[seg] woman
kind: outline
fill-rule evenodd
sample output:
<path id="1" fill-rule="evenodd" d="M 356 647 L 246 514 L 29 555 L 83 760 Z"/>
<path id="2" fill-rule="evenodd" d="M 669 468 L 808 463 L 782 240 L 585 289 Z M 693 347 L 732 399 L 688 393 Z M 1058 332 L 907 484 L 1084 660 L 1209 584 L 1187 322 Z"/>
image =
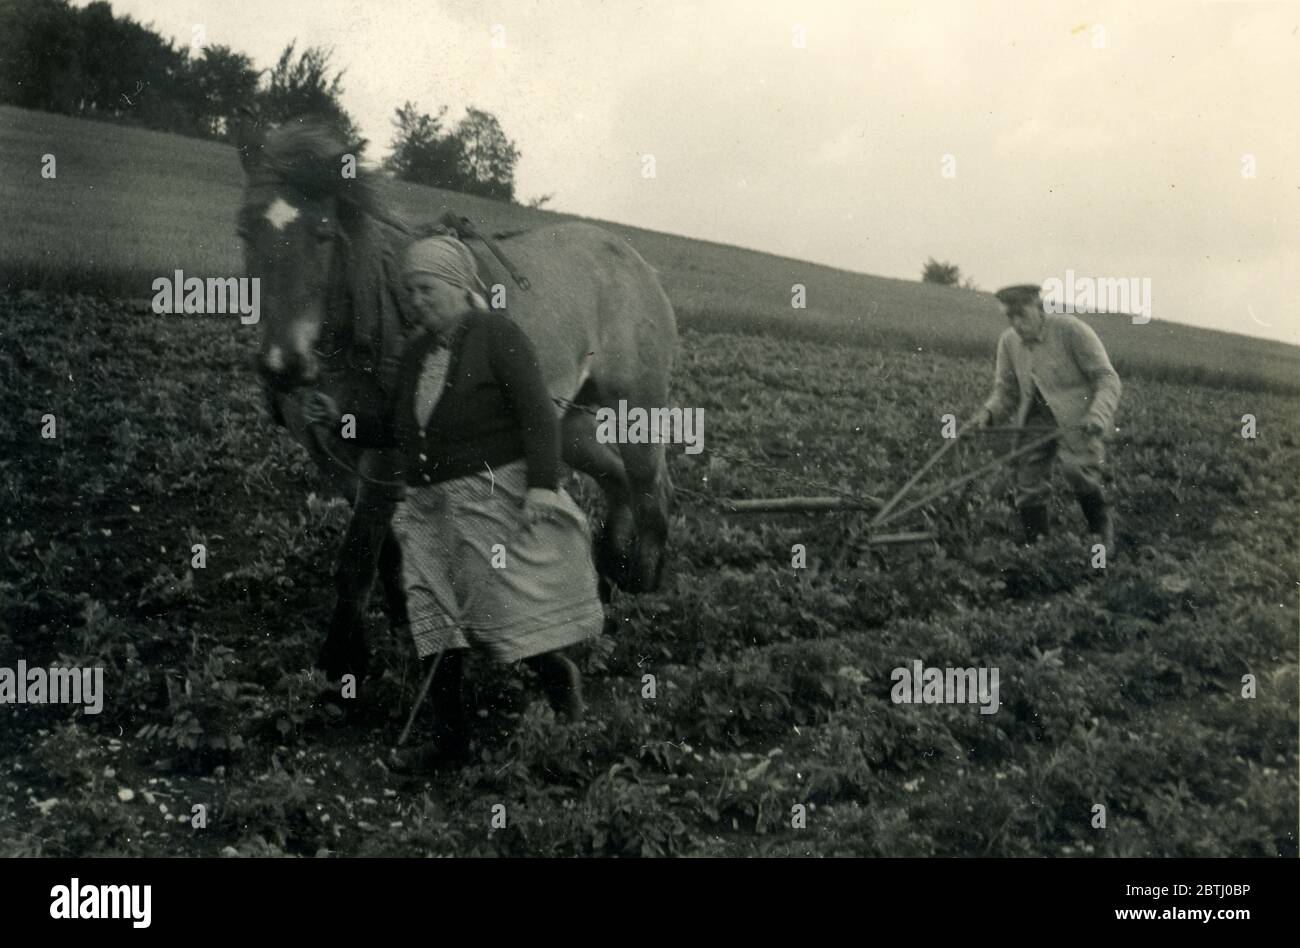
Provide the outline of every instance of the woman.
<path id="1" fill-rule="evenodd" d="M 503 662 L 526 661 L 538 675 L 555 712 L 574 720 L 584 712 L 578 668 L 558 650 L 600 634 L 603 622 L 585 515 L 559 486 L 559 421 L 530 340 L 506 315 L 489 311 L 480 293 L 473 254 L 455 237 L 434 237 L 412 243 L 405 256 L 405 285 L 424 326 L 403 352 L 392 399 L 385 407 L 355 396 L 341 410 L 355 415 L 356 442 L 369 447 L 401 447 L 408 494 L 395 510 L 392 528 L 402 548 L 402 570 L 412 634 L 421 660 L 443 653 L 433 688 L 436 721 L 434 742 L 395 761 L 398 770 L 419 771 L 466 754 L 467 737 L 461 692 L 462 668 L 459 650 L 476 646 Z M 309 423 L 336 426 L 342 413 L 331 398 L 318 392 L 304 410 Z"/>

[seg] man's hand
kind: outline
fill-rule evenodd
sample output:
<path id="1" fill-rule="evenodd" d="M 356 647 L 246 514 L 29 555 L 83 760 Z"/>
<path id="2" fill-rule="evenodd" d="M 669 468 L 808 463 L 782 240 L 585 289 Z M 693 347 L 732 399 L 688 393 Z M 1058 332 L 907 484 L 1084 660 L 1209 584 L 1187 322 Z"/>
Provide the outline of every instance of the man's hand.
<path id="1" fill-rule="evenodd" d="M 988 427 L 992 421 L 992 415 L 988 408 L 982 406 L 966 423 L 967 427 L 982 428 Z"/>
<path id="2" fill-rule="evenodd" d="M 528 488 L 524 501 L 523 512 L 526 528 L 531 529 L 540 522 L 552 519 L 558 514 L 562 506 L 562 502 L 559 493 L 554 490 L 542 488 Z"/>
<path id="3" fill-rule="evenodd" d="M 302 409 L 302 415 L 309 425 L 332 425 L 340 420 L 340 414 L 336 402 L 328 395 L 323 392 L 317 391 L 306 397 Z"/>

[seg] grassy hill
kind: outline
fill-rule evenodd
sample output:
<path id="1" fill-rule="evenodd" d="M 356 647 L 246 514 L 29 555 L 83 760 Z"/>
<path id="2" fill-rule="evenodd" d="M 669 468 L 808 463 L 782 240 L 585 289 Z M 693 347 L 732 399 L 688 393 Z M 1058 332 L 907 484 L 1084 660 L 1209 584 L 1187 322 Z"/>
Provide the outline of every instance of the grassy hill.
<path id="1" fill-rule="evenodd" d="M 152 279 L 179 268 L 196 275 L 238 274 L 242 259 L 233 224 L 243 179 L 234 149 L 220 144 L 45 113 L 0 106 L 0 152 L 7 172 L 0 179 L 0 206 L 8 211 L 0 237 L 0 266 L 10 287 L 86 291 L 128 298 L 149 297 Z M 891 349 L 931 350 L 991 359 L 1004 319 L 992 295 L 867 275 L 734 247 L 599 221 L 624 236 L 656 267 L 684 325 L 711 331 L 752 332 Z M 1122 374 L 1217 386 L 1300 392 L 1300 347 L 1159 321 L 1136 327 L 1125 317 L 1090 317 Z M 570 217 L 384 179 L 380 189 L 410 221 L 433 220 L 449 207 L 497 231 L 542 226 Z M 791 286 L 799 282 L 807 287 L 807 309 L 791 309 Z M 41 178 L 41 157 L 55 155 L 57 178 Z"/>

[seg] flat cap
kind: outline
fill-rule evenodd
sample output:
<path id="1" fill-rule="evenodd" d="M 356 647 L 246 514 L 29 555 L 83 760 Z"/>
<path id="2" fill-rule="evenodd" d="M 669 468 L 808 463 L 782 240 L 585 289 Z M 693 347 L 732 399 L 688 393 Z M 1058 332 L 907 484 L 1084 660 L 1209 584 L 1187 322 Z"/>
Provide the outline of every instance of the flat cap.
<path id="1" fill-rule="evenodd" d="M 1021 306 L 1034 303 L 1040 298 L 1040 286 L 1030 284 L 1021 284 L 1001 288 L 995 294 L 996 298 L 1005 306 Z"/>

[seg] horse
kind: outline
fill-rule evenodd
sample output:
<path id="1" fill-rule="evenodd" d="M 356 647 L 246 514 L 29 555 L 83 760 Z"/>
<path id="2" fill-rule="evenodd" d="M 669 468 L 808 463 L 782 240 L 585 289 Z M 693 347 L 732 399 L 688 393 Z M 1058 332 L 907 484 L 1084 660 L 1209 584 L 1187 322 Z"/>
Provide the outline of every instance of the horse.
<path id="1" fill-rule="evenodd" d="M 336 597 L 329 630 L 316 663 L 332 680 L 350 672 L 360 680 L 369 669 L 363 619 L 377 572 L 383 585 L 390 621 L 399 626 L 405 619 L 400 550 L 388 523 L 405 487 L 395 480 L 398 452 L 362 449 L 344 440 L 319 438 L 303 419 L 304 397 L 314 389 L 335 395 L 363 377 L 390 392 L 400 354 L 418 321 L 401 283 L 401 255 L 414 233 L 380 200 L 372 172 L 356 166 L 356 151 L 326 123 L 306 116 L 269 129 L 246 116 L 237 123 L 236 142 L 246 181 L 237 219 L 247 276 L 260 280 L 261 336 L 254 362 L 274 417 L 307 450 L 333 490 L 351 503 L 351 515 L 334 574 Z M 570 467 L 594 478 L 605 498 L 605 512 L 592 549 L 604 596 L 611 585 L 631 593 L 654 591 L 662 584 L 672 491 L 663 444 L 604 444 L 596 436 L 596 410 L 625 400 L 628 406 L 666 406 L 677 333 L 674 311 L 651 266 L 624 240 L 588 222 L 563 222 L 500 237 L 499 250 L 512 267 L 488 254 L 481 241 L 467 240 L 489 287 L 507 296 L 504 309 L 534 343 L 550 393 L 565 406 L 561 415 L 562 458 Z"/>

